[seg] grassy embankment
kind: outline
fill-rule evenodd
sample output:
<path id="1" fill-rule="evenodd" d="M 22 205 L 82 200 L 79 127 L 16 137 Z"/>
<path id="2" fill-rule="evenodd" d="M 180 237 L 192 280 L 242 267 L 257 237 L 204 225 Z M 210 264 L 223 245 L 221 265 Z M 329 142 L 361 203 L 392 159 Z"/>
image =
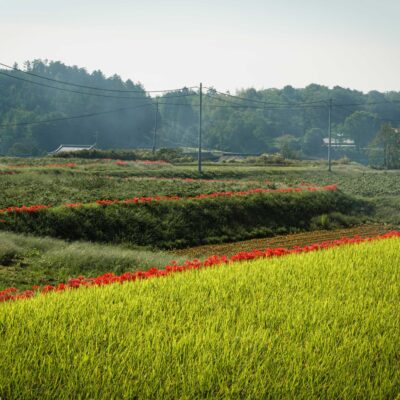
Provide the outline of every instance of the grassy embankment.
<path id="1" fill-rule="evenodd" d="M 399 350 L 400 346 L 400 269 L 399 238 L 347 246 L 316 252 L 221 266 L 204 270 L 181 273 L 164 278 L 50 294 L 29 300 L 0 305 L 0 398 L 105 398 L 238 398 L 320 398 L 333 399 L 396 398 L 400 390 Z"/>
<path id="2" fill-rule="evenodd" d="M 2 158 L 0 166 L 0 208 L 34 204 L 46 204 L 59 205 L 64 203 L 85 202 L 101 199 L 126 198 L 137 196 L 170 195 L 187 196 L 218 191 L 241 190 L 257 187 L 271 187 L 270 181 L 276 187 L 287 185 L 295 185 L 305 181 L 318 186 L 336 183 L 340 189 L 347 194 L 364 197 L 373 203 L 376 208 L 374 215 L 369 216 L 383 222 L 388 222 L 400 225 L 400 171 L 378 171 L 357 165 L 335 165 L 332 173 L 328 173 L 325 166 L 300 164 L 299 166 L 281 167 L 217 164 L 205 165 L 203 177 L 209 179 L 236 180 L 236 182 L 207 182 L 203 181 L 185 182 L 176 179 L 185 178 L 198 178 L 196 165 L 144 165 L 132 162 L 122 166 L 117 165 L 115 160 L 108 161 L 73 159 L 77 166 L 72 168 L 46 168 L 42 166 L 57 163 L 68 163 L 72 160 L 57 160 L 50 158 L 26 160 Z M 14 175 L 2 174 L 15 171 Z M 170 180 L 155 179 L 153 178 L 166 178 Z M 25 168 L 15 167 L 22 164 Z"/>
<path id="3" fill-rule="evenodd" d="M 67 207 L 63 206 L 40 210 L 36 212 L 18 212 L 6 213 L 2 215 L 3 220 L 0 228 L 18 232 L 31 233 L 72 240 L 83 240 L 120 243 L 158 248 L 176 248 L 211 243 L 218 243 L 315 229 L 321 225 L 337 222 L 339 226 L 355 224 L 359 221 L 360 210 L 366 206 L 363 202 L 358 202 L 336 190 L 323 190 L 315 192 L 273 193 L 259 193 L 243 196 L 136 203 L 124 203 L 101 205 L 96 203 L 77 207 Z"/>

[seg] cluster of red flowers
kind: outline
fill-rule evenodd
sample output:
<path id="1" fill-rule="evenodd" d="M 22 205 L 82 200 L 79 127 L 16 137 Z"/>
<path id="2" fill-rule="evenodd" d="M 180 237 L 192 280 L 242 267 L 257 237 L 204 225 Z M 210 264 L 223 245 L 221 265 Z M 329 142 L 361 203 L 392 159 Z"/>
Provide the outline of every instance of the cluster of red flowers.
<path id="1" fill-rule="evenodd" d="M 122 200 L 118 199 L 114 199 L 96 200 L 95 202 L 100 205 L 141 203 L 157 201 L 197 200 L 211 198 L 228 197 L 245 196 L 260 193 L 288 193 L 308 191 L 314 192 L 323 190 L 328 191 L 337 190 L 337 185 L 329 185 L 318 188 L 309 186 L 292 188 L 268 189 L 259 188 L 233 192 L 235 191 L 217 192 L 206 194 L 202 194 L 190 197 L 183 198 L 176 196 L 160 196 L 140 197 L 136 197 Z M 34 206 L 11 207 L 0 210 L 0 214 L 3 213 L 28 212 L 32 213 L 46 208 L 50 208 L 53 206 L 47 205 L 32 205 Z M 84 205 L 83 203 L 68 203 L 64 206 L 72 208 Z"/>
<path id="2" fill-rule="evenodd" d="M 15 171 L 0 171 L 0 175 L 13 175 L 18 173 Z"/>
<path id="3" fill-rule="evenodd" d="M 321 250 L 348 244 L 356 244 L 364 242 L 380 240 L 396 237 L 400 238 L 400 232 L 394 231 L 379 236 L 367 238 L 362 238 L 358 236 L 351 238 L 343 238 L 338 240 L 326 241 L 302 247 L 297 246 L 291 249 L 281 248 L 268 248 L 264 250 L 256 250 L 248 252 L 242 252 L 230 257 L 213 255 L 202 261 L 197 259 L 186 261 L 182 266 L 173 261 L 163 269 L 152 268 L 146 271 L 128 272 L 118 276 L 112 273 L 107 273 L 94 278 L 86 278 L 82 276 L 71 279 L 66 283 L 61 283 L 55 286 L 47 285 L 42 287 L 33 285 L 32 290 L 20 291 L 13 287 L 0 291 L 0 302 L 29 298 L 34 296 L 38 293 L 45 294 L 49 292 L 59 292 L 80 287 L 97 286 L 102 286 L 117 283 L 123 283 L 129 281 L 133 281 L 165 276 L 177 272 L 182 272 L 194 269 L 198 269 L 247 260 L 251 260 L 263 258 L 278 257 L 290 254 L 296 254 Z"/>
<path id="4" fill-rule="evenodd" d="M 36 165 L 28 165 L 24 164 L 16 165 L 11 165 L 10 168 L 65 168 L 63 167 L 72 168 L 77 166 L 77 164 L 75 163 L 66 163 L 60 164 L 62 163 L 58 163 L 56 164 Z"/>
<path id="5" fill-rule="evenodd" d="M 73 168 L 77 166 L 77 164 L 75 163 L 68 163 L 64 164 L 49 164 L 42 167 L 49 168 L 62 168 L 66 167 L 69 168 Z"/>
<path id="6" fill-rule="evenodd" d="M 24 205 L 20 207 L 10 207 L 0 210 L 0 214 L 5 213 L 23 213 L 21 212 L 33 213 L 43 209 L 46 209 L 52 207 L 48 205 L 40 205 L 24 206 Z"/>
<path id="7" fill-rule="evenodd" d="M 119 160 L 118 160 L 114 163 L 117 165 L 121 166 L 128 165 L 128 162 L 127 161 Z"/>

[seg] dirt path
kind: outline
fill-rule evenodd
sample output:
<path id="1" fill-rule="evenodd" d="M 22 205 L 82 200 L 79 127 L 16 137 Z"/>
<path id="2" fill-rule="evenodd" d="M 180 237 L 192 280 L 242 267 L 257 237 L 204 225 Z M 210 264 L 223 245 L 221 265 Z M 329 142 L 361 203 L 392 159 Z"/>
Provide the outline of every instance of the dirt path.
<path id="1" fill-rule="evenodd" d="M 303 246 L 323 241 L 339 239 L 343 237 L 352 237 L 358 235 L 362 237 L 375 236 L 393 230 L 393 226 L 378 224 L 369 224 L 350 228 L 335 230 L 324 230 L 264 238 L 255 239 L 237 242 L 212 245 L 206 245 L 172 251 L 177 255 L 186 257 L 189 259 L 206 257 L 212 255 L 225 255 L 230 256 L 242 251 L 250 251 L 256 249 L 274 248 L 279 247 L 291 248 L 295 246 Z"/>

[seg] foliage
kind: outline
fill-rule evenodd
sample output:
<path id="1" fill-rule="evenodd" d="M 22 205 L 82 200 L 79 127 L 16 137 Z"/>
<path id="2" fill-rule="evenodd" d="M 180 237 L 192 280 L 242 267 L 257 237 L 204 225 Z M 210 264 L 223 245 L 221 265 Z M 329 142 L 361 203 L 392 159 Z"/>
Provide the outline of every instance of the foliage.
<path id="1" fill-rule="evenodd" d="M 284 158 L 289 159 L 295 159 L 299 158 L 299 153 L 300 147 L 299 142 L 294 136 L 290 135 L 283 135 L 276 140 L 280 153 Z"/>
<path id="2" fill-rule="evenodd" d="M 357 111 L 352 114 L 345 119 L 344 124 L 344 133 L 350 138 L 354 139 L 356 145 L 358 149 L 360 149 L 367 146 L 374 137 L 379 128 L 378 120 L 377 115 L 369 112 L 361 111 Z"/>
<path id="3" fill-rule="evenodd" d="M 316 128 L 314 128 L 307 131 L 303 137 L 301 145 L 302 147 L 302 151 L 307 155 L 312 156 L 316 156 L 320 155 L 322 151 L 323 139 L 326 136 L 323 130 Z"/>
<path id="4" fill-rule="evenodd" d="M 381 147 L 377 150 L 382 160 L 381 166 L 387 169 L 400 169 L 400 130 L 394 128 L 388 124 L 384 124 L 381 128 L 371 146 L 370 152 L 371 162 L 376 165 L 377 158 L 376 146 Z"/>
<path id="5" fill-rule="evenodd" d="M 60 91 L 50 88 L 34 85 L 5 76 L 0 76 L 0 87 L 2 95 L 0 102 L 0 123 L 5 125 L 56 119 L 113 110 L 119 111 L 93 117 L 57 121 L 41 124 L 23 126 L 12 126 L 1 131 L 0 154 L 15 154 L 21 150 L 26 154 L 26 145 L 43 153 L 55 150 L 61 144 L 92 144 L 97 141 L 102 147 L 111 148 L 149 146 L 151 142 L 154 123 L 153 116 L 153 102 L 146 94 L 142 86 L 129 80 L 124 82 L 118 75 L 107 78 L 98 70 L 90 74 L 84 69 L 75 66 L 69 67 L 60 62 L 50 62 L 38 60 L 25 64 L 28 72 L 55 79 L 112 90 L 133 91 L 134 93 L 127 94 L 115 92 L 101 93 L 97 96 L 86 95 L 72 92 Z M 6 74 L 21 78 L 21 72 L 6 70 Z M 76 91 L 91 92 L 85 89 L 80 90 Z M 19 142 L 18 148 L 12 147 Z"/>
<path id="6" fill-rule="evenodd" d="M 163 278 L 52 294 L 1 306 L 0 321 L 0 396 L 4 398 L 146 398 L 159 399 L 194 398 L 304 398 L 311 399 L 348 397 L 353 398 L 396 398 L 400 381 L 398 365 L 399 297 L 399 238 L 347 246 L 317 252 L 227 265 L 202 271 L 192 271 Z"/>

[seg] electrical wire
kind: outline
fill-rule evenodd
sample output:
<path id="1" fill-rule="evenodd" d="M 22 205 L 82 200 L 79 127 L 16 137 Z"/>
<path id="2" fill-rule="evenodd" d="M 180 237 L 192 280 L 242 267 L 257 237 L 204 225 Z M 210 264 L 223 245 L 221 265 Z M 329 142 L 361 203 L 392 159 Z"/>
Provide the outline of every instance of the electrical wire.
<path id="1" fill-rule="evenodd" d="M 0 125 L 0 128 L 5 128 L 21 126 L 26 126 L 45 123 L 61 121 L 76 119 L 91 117 L 95 116 L 108 114 L 117 112 L 121 111 L 130 110 L 147 106 L 152 105 L 152 103 L 143 104 L 133 107 L 127 107 L 104 111 L 93 113 L 77 115 L 73 116 L 50 119 L 38 121 L 26 122 Z"/>
<path id="2" fill-rule="evenodd" d="M 247 98 L 239 96 L 221 92 L 216 90 L 213 88 L 206 87 L 205 89 L 207 89 L 212 91 L 218 94 L 231 98 L 246 101 L 252 102 L 260 104 L 273 105 L 281 105 L 285 106 L 290 105 L 289 103 L 275 102 L 271 102 L 260 100 Z M 308 104 L 326 103 L 330 100 L 316 100 L 318 101 L 296 103 L 299 104 L 305 105 Z"/>
<path id="3" fill-rule="evenodd" d="M 19 77 L 14 76 L 0 71 L 0 75 L 2 75 L 18 80 L 26 82 L 32 84 L 40 86 L 54 89 L 66 92 L 90 96 L 110 98 L 121 99 L 142 99 L 143 101 L 144 96 L 140 97 L 124 96 L 117 96 L 98 93 L 89 93 L 71 89 L 57 87 L 43 83 L 37 82 Z M 169 98 L 176 98 L 192 96 L 195 95 L 192 93 L 190 94 L 185 94 L 174 96 L 169 96 Z"/>
<path id="4" fill-rule="evenodd" d="M 77 87 L 94 90 L 104 91 L 108 92 L 127 93 L 162 93 L 173 92 L 185 89 L 193 89 L 198 88 L 198 86 L 179 88 L 180 89 L 158 90 L 153 90 L 149 91 L 143 90 L 129 90 L 109 89 L 90 86 L 78 84 L 70 82 L 59 80 L 51 78 L 41 75 L 19 69 L 0 62 L 0 65 L 9 69 L 20 72 L 24 74 L 32 76 L 49 81 L 71 86 Z"/>

